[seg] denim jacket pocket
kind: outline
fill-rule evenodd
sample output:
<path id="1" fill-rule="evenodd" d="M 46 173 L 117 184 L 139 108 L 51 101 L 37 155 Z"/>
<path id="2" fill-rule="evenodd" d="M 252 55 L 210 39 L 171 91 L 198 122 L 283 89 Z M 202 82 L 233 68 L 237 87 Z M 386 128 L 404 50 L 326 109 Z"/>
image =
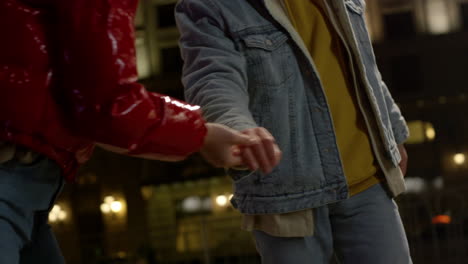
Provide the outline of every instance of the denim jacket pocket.
<path id="1" fill-rule="evenodd" d="M 234 183 L 239 183 L 247 180 L 248 181 L 253 182 L 257 172 L 246 169 L 234 169 L 230 168 L 225 170 L 227 175 L 232 179 Z"/>
<path id="2" fill-rule="evenodd" d="M 261 34 L 249 35 L 243 38 L 243 40 L 245 44 L 248 48 L 257 48 L 262 49 L 268 51 L 273 51 L 277 49 L 287 41 L 288 39 L 287 35 L 280 31 L 278 31 L 271 34 Z"/>
<path id="3" fill-rule="evenodd" d="M 292 49 L 288 43 L 289 37 L 284 33 L 280 31 L 275 31 L 267 33 L 250 34 L 240 37 L 244 45 L 244 56 L 246 57 L 249 81 L 254 87 L 259 86 L 278 87 L 285 83 L 293 74 L 291 67 L 288 67 L 290 60 L 292 60 L 293 54 Z"/>
<path id="4" fill-rule="evenodd" d="M 274 180 L 274 174 L 278 174 L 279 170 L 276 166 L 271 173 L 267 175 L 263 174 L 258 171 L 254 171 L 241 169 L 227 169 L 226 172 L 229 177 L 237 184 L 244 184 L 245 182 L 246 181 L 252 183 L 250 184 L 257 183 L 266 183 L 270 182 Z"/>

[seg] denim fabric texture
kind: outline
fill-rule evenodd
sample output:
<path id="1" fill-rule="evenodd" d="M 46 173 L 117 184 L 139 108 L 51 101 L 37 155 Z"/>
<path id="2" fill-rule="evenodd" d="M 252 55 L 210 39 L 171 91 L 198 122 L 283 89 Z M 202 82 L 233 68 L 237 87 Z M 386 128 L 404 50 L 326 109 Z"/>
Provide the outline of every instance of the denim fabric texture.
<path id="1" fill-rule="evenodd" d="M 274 264 L 326 264 L 335 263 L 358 264 L 412 264 L 408 244 L 397 206 L 380 183 L 344 201 L 314 209 L 315 232 L 313 236 L 287 238 L 271 236 L 261 231 L 253 231 L 258 251 L 262 257 L 263 263 Z"/>
<path id="2" fill-rule="evenodd" d="M 190 103 L 201 105 L 207 121 L 220 123 L 239 130 L 260 126 L 268 129 L 275 138 L 283 153 L 283 159 L 271 174 L 264 175 L 260 172 L 228 170 L 229 175 L 234 179 L 234 190 L 233 205 L 245 214 L 277 214 L 318 207 L 349 198 L 348 189 L 340 158 L 330 112 L 320 79 L 313 62 L 295 30 L 287 27 L 275 7 L 276 0 L 260 0 L 273 19 L 261 15 L 247 0 L 181 0 L 176 7 L 176 21 L 181 32 L 180 45 L 184 61 L 183 80 L 186 98 Z M 369 100 L 371 114 L 377 127 L 376 132 L 386 160 L 394 170 L 402 158 L 396 145 L 403 143 L 408 136 L 408 129 L 399 109 L 393 100 L 379 73 L 364 19 L 364 2 L 359 0 L 342 1 L 326 1 L 335 15 L 333 21 L 340 25 L 356 63 L 357 74 L 364 84 L 360 88 Z M 402 175 L 387 177 L 388 185 L 394 196 L 405 190 Z"/>
<path id="3" fill-rule="evenodd" d="M 60 168 L 56 163 L 45 157 L 41 156 L 31 164 L 25 164 L 13 159 L 0 165 L 0 263 L 11 264 L 60 264 L 65 263 L 55 238 L 48 223 L 48 213 L 51 208 L 56 197 L 62 188 L 63 182 Z"/>

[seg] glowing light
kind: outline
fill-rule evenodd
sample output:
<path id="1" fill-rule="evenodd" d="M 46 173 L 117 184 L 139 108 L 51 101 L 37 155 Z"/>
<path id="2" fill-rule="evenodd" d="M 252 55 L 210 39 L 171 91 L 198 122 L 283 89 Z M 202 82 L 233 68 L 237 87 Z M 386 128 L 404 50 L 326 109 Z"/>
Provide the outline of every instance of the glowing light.
<path id="1" fill-rule="evenodd" d="M 141 187 L 141 192 L 142 196 L 145 200 L 149 200 L 152 197 L 153 193 L 153 187 L 148 186 L 145 186 Z"/>
<path id="2" fill-rule="evenodd" d="M 199 210 L 202 206 L 202 202 L 200 198 L 201 197 L 193 196 L 191 197 L 187 197 L 182 203 L 182 209 L 186 212 L 195 212 Z"/>
<path id="3" fill-rule="evenodd" d="M 62 222 L 66 220 L 67 216 L 67 212 L 64 210 L 58 205 L 54 205 L 50 212 L 48 216 L 48 220 L 52 223 L 58 222 Z"/>
<path id="4" fill-rule="evenodd" d="M 425 183 L 424 179 L 417 177 L 406 177 L 405 180 L 406 185 L 407 189 L 407 193 L 420 193 L 426 190 L 427 186 L 426 181 Z"/>
<path id="5" fill-rule="evenodd" d="M 228 202 L 228 198 L 224 195 L 220 195 L 218 196 L 217 196 L 215 200 L 217 205 L 222 207 L 226 206 Z"/>
<path id="6" fill-rule="evenodd" d="M 451 218 L 449 215 L 437 215 L 432 218 L 432 224 L 450 224 L 452 219 Z"/>
<path id="7" fill-rule="evenodd" d="M 453 156 L 453 160 L 456 165 L 463 165 L 465 163 L 466 159 L 466 158 L 465 154 L 461 153 L 458 153 Z"/>
<path id="8" fill-rule="evenodd" d="M 55 222 L 59 219 L 58 218 L 55 214 L 49 213 L 49 214 L 48 218 L 50 222 Z"/>
<path id="9" fill-rule="evenodd" d="M 115 201 L 110 204 L 110 208 L 112 212 L 117 213 L 121 211 L 122 209 L 122 203 L 118 201 Z"/>
<path id="10" fill-rule="evenodd" d="M 145 41 L 145 39 L 137 36 L 135 43 L 136 53 L 137 61 L 136 59 L 137 64 L 138 78 L 143 79 L 147 78 L 151 75 L 151 71 L 150 62 Z"/>
<path id="11" fill-rule="evenodd" d="M 115 213 L 119 213 L 123 210 L 123 206 L 124 206 L 123 202 L 119 201 L 113 196 L 107 196 L 102 200 L 104 200 L 102 204 L 100 205 L 100 209 L 103 214 Z"/>
<path id="12" fill-rule="evenodd" d="M 428 141 L 433 141 L 436 137 L 436 130 L 435 130 L 433 125 L 429 122 L 425 122 L 420 120 L 415 120 L 413 121 L 408 122 L 408 126 L 410 131 L 410 136 L 408 140 L 409 145 L 410 144 L 419 144 L 424 143 Z"/>
<path id="13" fill-rule="evenodd" d="M 436 136 L 436 132 L 435 130 L 430 123 L 426 123 L 426 128 L 425 132 L 426 138 L 430 141 L 434 140 Z"/>
<path id="14" fill-rule="evenodd" d="M 451 28 L 449 14 L 447 6 L 446 0 L 428 0 L 427 3 L 427 17 L 428 29 L 430 33 L 437 34 L 441 34 L 448 33 Z"/>
<path id="15" fill-rule="evenodd" d="M 111 210 L 110 205 L 106 203 L 102 203 L 104 204 L 101 204 L 100 209 L 102 213 L 106 214 L 110 212 Z"/>
<path id="16" fill-rule="evenodd" d="M 439 190 L 443 189 L 444 185 L 444 179 L 442 177 L 439 177 L 435 178 L 432 182 L 433 187 L 437 190 Z"/>
<path id="17" fill-rule="evenodd" d="M 202 202 L 202 206 L 201 206 L 203 210 L 208 211 L 210 211 L 212 208 L 212 199 L 210 197 L 206 197 Z"/>
<path id="18" fill-rule="evenodd" d="M 51 212 L 56 213 L 60 212 L 61 211 L 61 207 L 58 205 L 54 205 L 51 211 Z"/>
<path id="19" fill-rule="evenodd" d="M 115 198 L 112 196 L 107 196 L 104 198 L 104 202 L 108 204 L 111 204 L 114 200 L 115 202 Z"/>
<path id="20" fill-rule="evenodd" d="M 58 214 L 58 219 L 62 221 L 66 219 L 67 217 L 67 213 L 64 211 L 60 211 Z"/>

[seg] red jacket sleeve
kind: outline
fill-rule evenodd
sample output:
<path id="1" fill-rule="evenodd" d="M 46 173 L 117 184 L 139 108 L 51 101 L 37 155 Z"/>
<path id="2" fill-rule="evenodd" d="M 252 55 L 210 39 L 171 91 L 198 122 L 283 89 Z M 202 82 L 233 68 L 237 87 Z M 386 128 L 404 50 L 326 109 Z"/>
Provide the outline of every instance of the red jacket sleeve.
<path id="1" fill-rule="evenodd" d="M 199 107 L 189 105 L 166 96 L 148 92 L 143 86 L 137 83 L 136 60 L 134 42 L 134 18 L 138 2 L 137 0 L 56 0 L 57 32 L 58 83 L 56 93 L 58 102 L 65 110 L 70 128 L 80 136 L 101 143 L 129 150 L 129 154 L 136 155 L 150 153 L 168 155 L 185 156 L 200 149 L 206 134 L 205 123 L 200 114 Z"/>

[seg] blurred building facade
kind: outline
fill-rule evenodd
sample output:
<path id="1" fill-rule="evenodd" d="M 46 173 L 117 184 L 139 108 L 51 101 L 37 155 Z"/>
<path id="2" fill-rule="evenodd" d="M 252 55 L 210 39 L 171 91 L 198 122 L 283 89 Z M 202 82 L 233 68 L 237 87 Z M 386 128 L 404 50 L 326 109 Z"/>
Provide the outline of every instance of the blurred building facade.
<path id="1" fill-rule="evenodd" d="M 410 124 L 412 135 L 408 149 L 410 160 L 408 175 L 409 192 L 398 200 L 416 263 L 463 263 L 467 256 L 468 240 L 467 203 L 468 177 L 468 122 L 466 117 L 468 110 L 468 0 L 366 0 L 369 32 L 373 40 L 377 59 L 384 78 Z M 60 207 L 52 224 L 69 263 L 260 263 L 249 233 L 240 231 L 240 215 L 229 206 L 228 200 L 231 193 L 230 182 L 222 170 L 212 169 L 197 155 L 181 163 L 172 164 L 128 158 L 98 150 L 90 163 L 83 167 L 77 183 L 66 187 L 58 203 Z M 136 23 L 136 44 L 140 79 L 150 90 L 184 98 L 180 77 L 182 64 L 177 43 L 179 35 L 175 23 L 173 11 L 176 0 L 141 0 Z"/>

